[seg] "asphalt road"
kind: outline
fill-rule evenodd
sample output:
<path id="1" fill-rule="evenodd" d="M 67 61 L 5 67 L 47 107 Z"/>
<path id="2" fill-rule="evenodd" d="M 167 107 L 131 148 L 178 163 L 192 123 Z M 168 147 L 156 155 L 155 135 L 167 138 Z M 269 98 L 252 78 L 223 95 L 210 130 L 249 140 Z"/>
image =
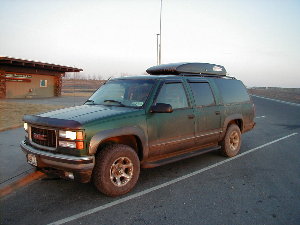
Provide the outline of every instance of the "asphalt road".
<path id="1" fill-rule="evenodd" d="M 22 176 L 27 173 L 33 172 L 34 171 L 33 167 L 23 161 L 27 160 L 26 159 L 24 154 L 21 154 L 19 144 L 20 141 L 24 135 L 24 128 L 19 128 L 5 131 L 0 133 L 0 188 L 4 187 L 10 182 L 18 180 Z"/>
<path id="2" fill-rule="evenodd" d="M 52 223 L 59 224 L 64 223 L 68 224 L 200 224 L 300 224 L 300 107 L 271 101 L 254 97 L 254 101 L 256 105 L 257 125 L 254 130 L 243 135 L 241 154 L 237 157 L 229 160 L 214 152 L 157 168 L 143 170 L 136 188 L 130 193 L 122 197 L 114 198 L 107 197 L 99 193 L 89 184 L 81 184 L 70 181 L 60 180 L 38 180 L 1 199 L 1 224 L 48 224 Z M 14 143 L 23 137 L 17 136 L 11 141 Z"/>

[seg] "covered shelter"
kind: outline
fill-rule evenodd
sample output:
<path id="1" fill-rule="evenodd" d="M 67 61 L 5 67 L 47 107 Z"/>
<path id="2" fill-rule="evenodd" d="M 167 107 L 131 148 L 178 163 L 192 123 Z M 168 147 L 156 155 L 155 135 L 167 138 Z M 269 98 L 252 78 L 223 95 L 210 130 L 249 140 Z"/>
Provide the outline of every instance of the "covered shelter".
<path id="1" fill-rule="evenodd" d="M 70 67 L 47 63 L 8 57 L 0 57 L 0 98 L 35 98 L 48 97 L 61 96 L 62 81 L 62 77 L 64 77 L 66 72 L 79 72 L 83 70 L 79 68 Z"/>

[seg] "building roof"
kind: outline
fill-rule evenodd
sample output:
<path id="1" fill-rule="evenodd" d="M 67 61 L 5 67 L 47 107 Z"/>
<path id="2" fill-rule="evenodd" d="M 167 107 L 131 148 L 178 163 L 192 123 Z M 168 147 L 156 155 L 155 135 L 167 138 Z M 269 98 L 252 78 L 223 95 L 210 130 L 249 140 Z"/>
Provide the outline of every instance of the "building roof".
<path id="1" fill-rule="evenodd" d="M 30 60 L 19 59 L 10 57 L 0 57 L 0 65 L 7 65 L 24 67 L 31 68 L 36 68 L 49 70 L 63 72 L 78 72 L 83 71 L 82 69 L 78 68 L 71 67 L 54 64 L 46 63 L 42 62 L 38 62 Z"/>

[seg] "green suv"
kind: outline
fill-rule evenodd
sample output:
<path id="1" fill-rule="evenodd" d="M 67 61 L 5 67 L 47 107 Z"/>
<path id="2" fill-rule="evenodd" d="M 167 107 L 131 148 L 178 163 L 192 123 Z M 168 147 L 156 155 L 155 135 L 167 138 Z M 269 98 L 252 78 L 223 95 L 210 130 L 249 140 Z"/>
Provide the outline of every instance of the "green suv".
<path id="1" fill-rule="evenodd" d="M 61 109 L 37 115 L 24 115 L 25 140 L 21 142 L 21 147 L 27 157 L 28 163 L 47 173 L 54 173 L 62 177 L 76 180 L 84 183 L 92 181 L 98 190 L 109 196 L 117 196 L 129 192 L 136 184 L 140 171 L 140 167 L 147 168 L 155 167 L 208 152 L 218 150 L 225 156 L 233 157 L 239 153 L 241 144 L 241 134 L 254 128 L 254 106 L 242 82 L 226 75 L 226 69 L 222 66 L 205 63 L 175 63 L 151 67 L 147 71 L 150 75 L 123 77 L 109 80 L 103 85 L 86 101 L 84 105 Z"/>

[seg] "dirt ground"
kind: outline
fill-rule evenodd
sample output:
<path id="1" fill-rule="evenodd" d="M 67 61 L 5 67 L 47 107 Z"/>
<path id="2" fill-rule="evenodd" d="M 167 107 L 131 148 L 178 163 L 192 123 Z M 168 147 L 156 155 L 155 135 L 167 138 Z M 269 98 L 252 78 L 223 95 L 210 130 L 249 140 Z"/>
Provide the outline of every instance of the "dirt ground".
<path id="1" fill-rule="evenodd" d="M 56 105 L 34 104 L 27 103 L 13 102 L 0 102 L 0 131 L 2 131 L 11 128 L 18 127 L 23 125 L 23 123 L 22 119 L 24 115 L 29 114 L 35 114 L 52 110 L 60 108 L 62 108 L 65 106 Z"/>
<path id="2" fill-rule="evenodd" d="M 103 80 L 69 80 L 63 79 L 62 90 L 63 93 L 83 92 L 93 92 L 99 88 L 105 81 Z"/>
<path id="3" fill-rule="evenodd" d="M 68 80 L 64 79 L 63 81 L 62 92 L 62 96 L 68 96 L 73 97 L 71 96 L 80 97 L 89 97 L 106 81 L 102 80 Z"/>
<path id="4" fill-rule="evenodd" d="M 270 98 L 275 99 L 296 103 L 300 103 L 300 88 L 251 88 L 253 89 L 249 89 L 249 93 L 252 94 Z"/>

